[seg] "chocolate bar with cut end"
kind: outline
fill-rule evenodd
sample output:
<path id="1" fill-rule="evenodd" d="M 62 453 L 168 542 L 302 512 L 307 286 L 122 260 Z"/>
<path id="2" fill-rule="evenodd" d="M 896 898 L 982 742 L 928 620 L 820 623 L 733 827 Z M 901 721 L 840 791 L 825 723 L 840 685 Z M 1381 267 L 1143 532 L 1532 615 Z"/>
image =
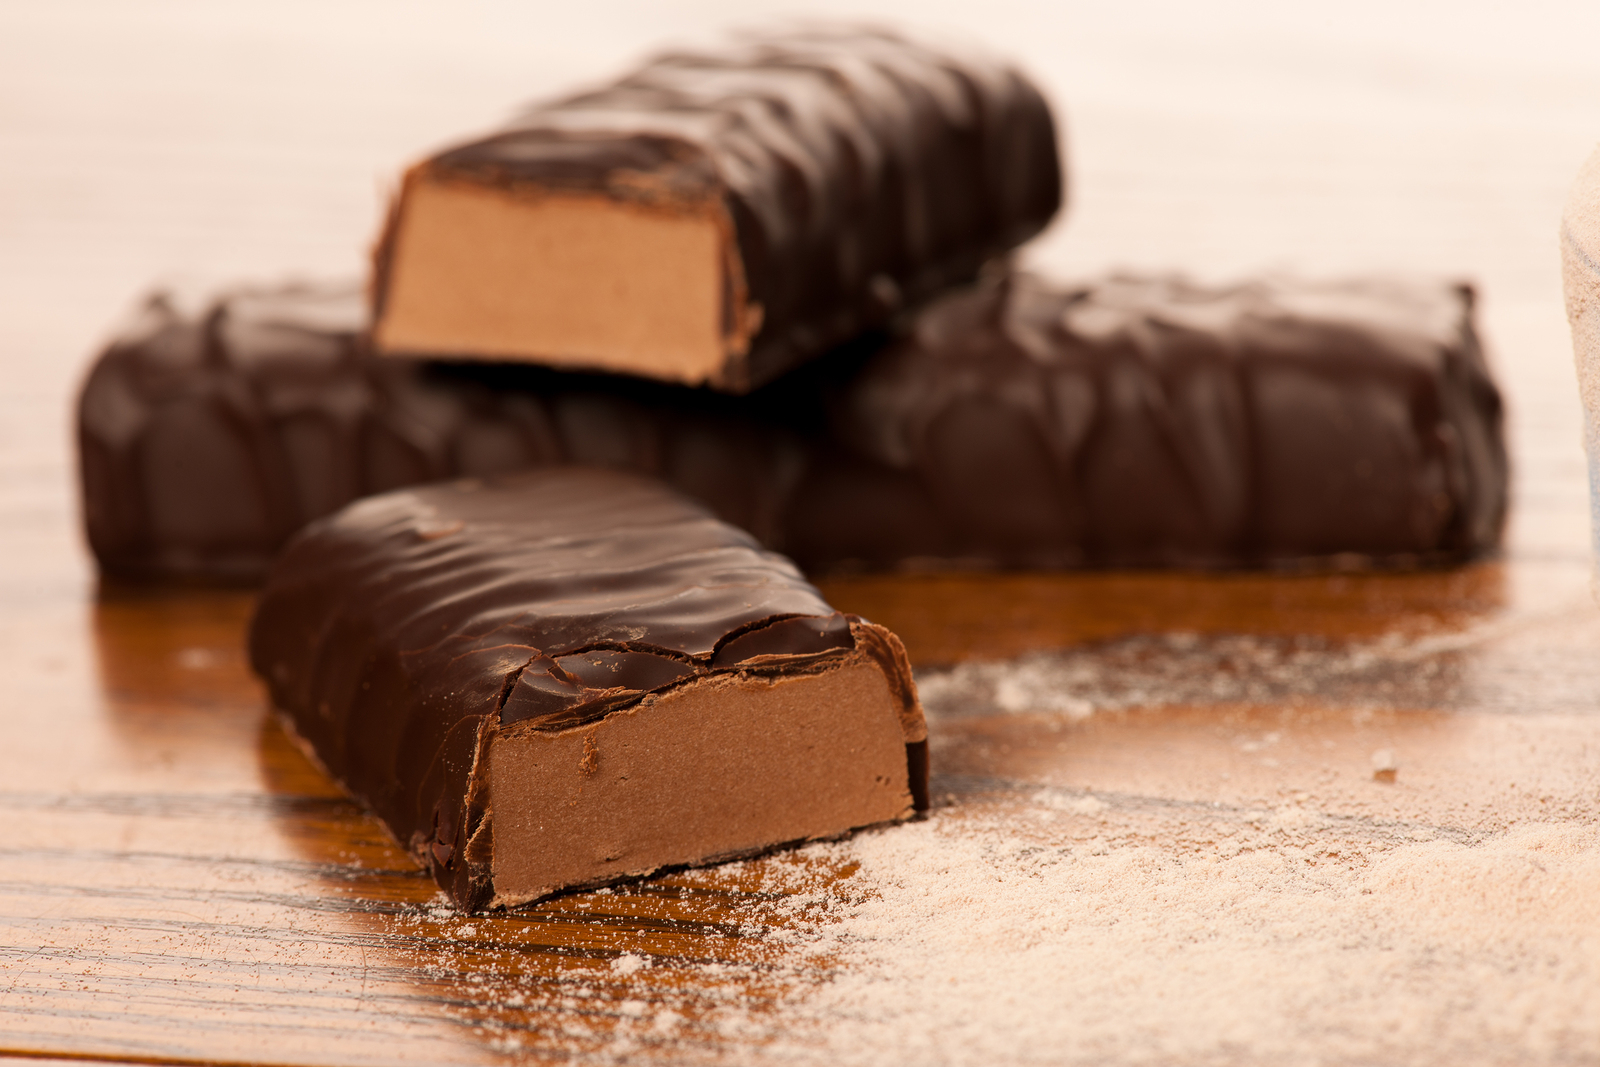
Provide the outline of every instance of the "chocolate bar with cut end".
<path id="1" fill-rule="evenodd" d="M 250 655 L 292 733 L 350 793 L 373 810 L 462 907 L 515 906 L 567 889 L 643 876 L 662 867 L 710 862 L 907 817 L 926 806 L 926 729 L 905 653 L 893 633 L 829 607 L 790 563 L 654 480 L 604 469 L 562 466 L 500 479 L 435 484 L 364 499 L 300 532 L 273 565 L 250 630 Z"/>
<path id="2" fill-rule="evenodd" d="M 102 356 L 87 380 L 78 411 L 85 516 L 90 542 L 105 572 L 133 576 L 257 577 L 290 531 L 356 497 L 420 482 L 571 462 L 634 470 L 660 477 L 815 573 L 843 567 L 974 566 L 1272 566 L 1345 556 L 1394 565 L 1459 561 L 1497 546 L 1506 509 L 1507 473 L 1500 402 L 1473 327 L 1471 290 L 1442 284 L 1264 282 L 1211 289 L 1168 278 L 1116 278 L 1068 287 L 1019 276 L 983 284 L 936 301 L 892 344 L 860 342 L 747 397 L 519 366 L 433 364 L 369 356 L 361 345 L 356 293 L 287 289 L 236 293 L 191 316 L 160 300 Z"/>
<path id="3" fill-rule="evenodd" d="M 717 52 L 665 54 L 607 87 L 535 107 L 497 133 L 429 157 L 406 173 L 376 254 L 374 339 L 382 353 L 510 360 L 637 375 L 742 394 L 946 288 L 1040 231 L 1060 207 L 1062 179 L 1052 115 L 1039 90 L 1003 61 L 924 45 L 884 31 L 856 28 L 807 30 L 739 41 Z"/>

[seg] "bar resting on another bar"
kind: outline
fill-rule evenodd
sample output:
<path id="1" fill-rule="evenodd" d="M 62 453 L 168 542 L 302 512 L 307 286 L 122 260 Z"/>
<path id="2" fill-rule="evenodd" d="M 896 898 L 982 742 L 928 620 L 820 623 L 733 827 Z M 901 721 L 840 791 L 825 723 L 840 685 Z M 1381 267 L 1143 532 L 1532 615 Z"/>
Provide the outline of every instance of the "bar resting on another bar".
<path id="1" fill-rule="evenodd" d="M 907 817 L 928 805 L 926 728 L 905 652 L 892 632 L 830 608 L 789 562 L 654 480 L 599 468 L 557 467 L 497 480 L 438 484 L 368 498 L 302 531 L 275 562 L 250 629 L 250 656 L 293 735 L 350 793 L 373 810 L 462 907 L 517 906 L 566 889 L 605 884 L 671 866 L 707 863 Z"/>
<path id="2" fill-rule="evenodd" d="M 90 543 L 106 573 L 147 578 L 255 578 L 294 529 L 360 496 L 428 481 L 576 462 L 657 475 L 814 574 L 846 568 L 1413 565 L 1458 562 L 1497 547 L 1506 508 L 1507 474 L 1500 401 L 1473 326 L 1471 289 L 1444 283 L 1262 281 L 1215 289 L 1164 277 L 1116 277 L 1064 286 L 1016 275 L 957 291 L 915 315 L 898 341 L 862 340 L 746 397 L 522 366 L 433 363 L 369 356 L 360 339 L 364 321 L 356 290 L 274 289 L 235 292 L 194 313 L 159 298 L 107 349 L 87 379 L 78 411 L 85 517 Z"/>
<path id="3" fill-rule="evenodd" d="M 1062 179 L 1052 115 L 1039 91 L 1004 61 L 925 45 L 879 29 L 833 28 L 745 38 L 715 52 L 665 54 L 609 86 L 536 107 L 488 137 L 444 151 L 412 167 L 403 180 L 375 261 L 376 349 L 382 353 L 511 360 L 632 374 L 742 394 L 956 283 L 1040 231 L 1060 207 Z"/>

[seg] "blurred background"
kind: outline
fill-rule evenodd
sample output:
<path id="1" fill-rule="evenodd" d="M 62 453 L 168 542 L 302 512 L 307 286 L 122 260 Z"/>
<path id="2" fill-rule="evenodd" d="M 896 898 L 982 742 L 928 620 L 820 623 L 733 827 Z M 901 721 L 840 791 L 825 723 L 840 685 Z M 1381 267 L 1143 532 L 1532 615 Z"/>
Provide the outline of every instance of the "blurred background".
<path id="1" fill-rule="evenodd" d="M 390 185 L 403 164 L 431 148 L 493 125 L 520 103 L 614 74 L 657 47 L 699 41 L 725 28 L 824 15 L 915 26 L 1014 56 L 1048 90 L 1063 122 L 1070 177 L 1069 211 L 1024 255 L 1037 268 L 1062 276 L 1118 267 L 1177 269 L 1215 280 L 1278 267 L 1305 273 L 1444 272 L 1481 283 L 1485 329 L 1512 403 L 1519 493 L 1572 501 L 1572 524 L 1512 531 L 1520 551 L 1583 551 L 1582 466 L 1575 390 L 1547 384 L 1570 371 L 1554 235 L 1567 184 L 1600 135 L 1600 4 L 1550 1 L 1515 5 L 1365 0 L 1323 6 L 1235 0 L 1103 4 L 996 0 L 790 4 L 751 0 L 683 3 L 343 0 L 214 3 L 210 0 L 9 0 L 0 7 L 0 477 L 7 482 L 13 544 L 40 559 L 36 591 L 89 581 L 87 559 L 75 533 L 69 402 L 90 357 L 135 300 L 152 286 L 359 273 Z"/>

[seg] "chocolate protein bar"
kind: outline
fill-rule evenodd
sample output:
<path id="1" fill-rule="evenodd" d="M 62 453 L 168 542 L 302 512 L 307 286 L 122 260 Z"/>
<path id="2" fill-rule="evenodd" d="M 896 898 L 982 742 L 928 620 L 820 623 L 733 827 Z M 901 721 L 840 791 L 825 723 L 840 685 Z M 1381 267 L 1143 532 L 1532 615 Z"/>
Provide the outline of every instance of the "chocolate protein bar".
<path id="1" fill-rule="evenodd" d="M 759 401 L 612 377 L 572 374 L 519 366 L 440 363 L 372 357 L 361 340 L 366 320 L 359 288 L 354 285 L 241 290 L 193 307 L 166 293 L 151 298 L 93 366 L 79 398 L 78 430 L 84 518 L 89 542 L 104 572 L 124 578 L 257 581 L 291 532 L 359 497 L 430 481 L 504 473 L 554 464 L 579 463 L 653 473 L 709 505 L 723 518 L 777 544 L 795 483 L 806 467 L 804 420 L 821 415 L 815 396 L 796 406 L 795 427 L 787 410 L 757 418 Z"/>
<path id="2" fill-rule="evenodd" d="M 1041 230 L 1060 205 L 1062 180 L 1052 115 L 1039 90 L 1005 62 L 921 44 L 884 31 L 851 27 L 746 38 L 718 51 L 662 55 L 613 84 L 535 107 L 489 136 L 444 151 L 412 167 L 405 176 L 376 255 L 374 340 L 381 353 L 515 360 L 630 374 L 738 393 L 748 391 L 957 282 Z"/>
<path id="3" fill-rule="evenodd" d="M 1118 277 L 1066 288 L 1017 275 L 943 300 L 917 318 L 910 336 L 875 355 L 834 395 L 826 439 L 813 458 L 784 532 L 784 548 L 802 561 L 860 560 L 884 568 L 914 555 L 1026 566 L 1238 566 L 1354 556 L 1397 563 L 1458 560 L 1498 545 L 1508 501 L 1501 403 L 1473 325 L 1473 291 L 1464 285 L 1361 281 L 1330 284 L 1268 280 L 1219 289 L 1168 277 Z"/>
<path id="4" fill-rule="evenodd" d="M 335 779 L 379 816 L 461 907 L 516 906 L 562 890 L 641 876 L 667 866 L 705 863 L 907 817 L 927 806 L 926 729 L 903 648 L 888 630 L 833 610 L 789 562 L 654 480 L 605 469 L 563 466 L 497 479 L 436 484 L 367 498 L 309 526 L 292 540 L 272 567 L 250 630 L 250 654 L 289 730 Z"/>
<path id="5" fill-rule="evenodd" d="M 359 496 L 421 482 L 577 461 L 657 475 L 811 571 L 954 566 L 1272 566 L 1329 560 L 1405 564 L 1455 562 L 1496 547 L 1506 509 L 1507 473 L 1500 400 L 1473 328 L 1471 289 L 1443 284 L 1261 282 L 1213 289 L 1166 278 L 1117 278 L 1066 286 L 1016 276 L 971 287 L 930 305 L 897 340 L 862 340 L 746 397 L 527 367 L 443 364 L 370 357 L 362 345 L 358 294 L 308 289 L 237 292 L 191 314 L 157 298 L 101 357 L 84 386 L 78 417 L 88 540 L 108 574 L 256 578 L 291 531 Z"/>

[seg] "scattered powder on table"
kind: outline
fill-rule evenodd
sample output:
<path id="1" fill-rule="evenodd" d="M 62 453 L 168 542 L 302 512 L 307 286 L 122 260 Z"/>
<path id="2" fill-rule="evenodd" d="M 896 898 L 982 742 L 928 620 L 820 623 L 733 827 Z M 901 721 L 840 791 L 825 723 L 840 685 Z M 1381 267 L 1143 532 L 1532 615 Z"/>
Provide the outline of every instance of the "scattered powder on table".
<path id="1" fill-rule="evenodd" d="M 1344 862 L 1312 862 L 1320 818 L 1312 812 L 1278 812 L 1248 839 L 1208 846 L 1131 840 L 1051 845 L 1050 821 L 1093 812 L 1090 805 L 1065 814 L 1052 805 L 980 805 L 944 810 L 925 821 L 803 850 L 811 862 L 857 869 L 837 884 L 833 907 L 810 910 L 784 940 L 797 983 L 756 1060 L 776 1063 L 939 1064 L 1159 1062 L 1187 1063 L 1568 1062 L 1600 1051 L 1600 828 L 1530 825 L 1472 843 L 1443 839 L 1388 843 Z M 750 1037 L 761 1021 L 729 1014 L 722 1025 Z M 799 866 L 768 863 L 774 890 Z"/>
<path id="2" fill-rule="evenodd" d="M 917 685 L 931 720 L 1022 712 L 1058 714 L 1071 722 L 1102 711 L 1176 704 L 1247 703 L 1391 708 L 1448 706 L 1453 709 L 1519 713 L 1525 709 L 1530 688 L 1538 689 L 1543 711 L 1600 712 L 1600 661 L 1573 665 L 1564 649 L 1474 647 L 1495 628 L 1409 639 L 1394 636 L 1354 642 L 1241 635 L 1209 636 L 1181 633 L 1133 637 L 1084 646 L 1031 653 L 1006 661 L 975 661 L 948 668 L 917 671 Z M 1567 683 L 1553 688 L 1555 678 Z"/>
<path id="3" fill-rule="evenodd" d="M 669 880 L 731 900 L 741 931 L 720 963 L 690 953 L 658 957 L 629 947 L 610 961 L 573 959 L 559 980 L 487 976 L 561 1012 L 559 1027 L 494 1030 L 505 1052 L 560 1051 L 586 1060 L 803 1065 L 1149 1064 L 1600 1063 L 1600 827 L 1592 817 L 1470 828 L 1320 810 L 1316 795 L 1296 793 L 1237 807 L 1013 783 L 966 785 L 923 820 L 736 864 L 680 873 Z M 1110 710 L 1212 700 L 1392 707 L 1443 690 L 1463 707 L 1509 707 L 1528 664 L 1481 655 L 1464 665 L 1452 643 L 1340 643 L 1170 635 L 918 673 L 935 735 L 971 717 L 1051 714 L 1068 723 Z M 1593 710 L 1590 691 L 1572 698 L 1574 710 Z M 957 783 L 935 778 L 935 795 Z M 1374 769 L 1395 769 L 1391 752 Z"/>

